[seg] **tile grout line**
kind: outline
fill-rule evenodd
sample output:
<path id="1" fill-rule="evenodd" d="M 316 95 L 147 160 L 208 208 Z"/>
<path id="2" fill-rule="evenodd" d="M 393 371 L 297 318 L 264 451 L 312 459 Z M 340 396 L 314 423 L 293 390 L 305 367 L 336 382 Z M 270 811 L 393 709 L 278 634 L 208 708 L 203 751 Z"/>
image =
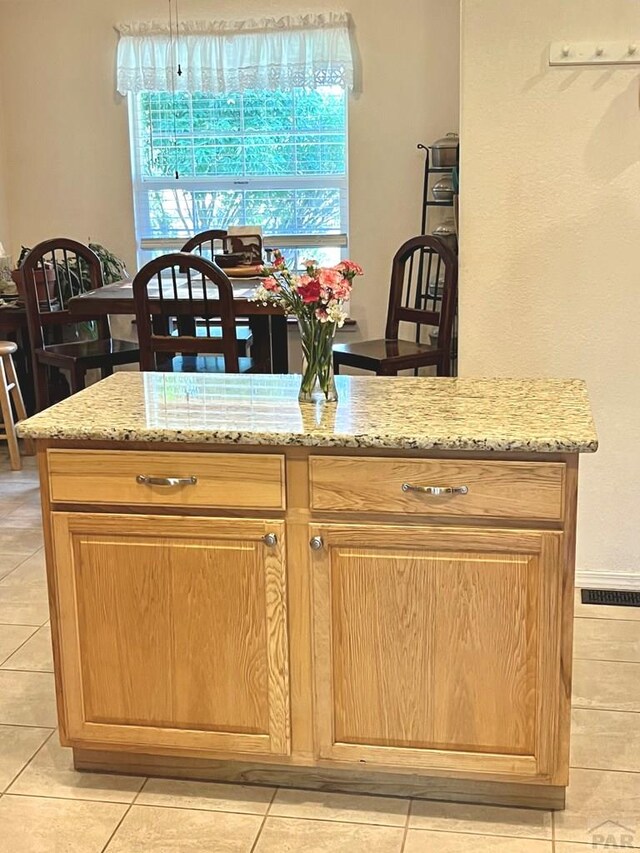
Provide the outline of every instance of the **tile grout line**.
<path id="1" fill-rule="evenodd" d="M 132 800 L 128 805 L 120 820 L 117 823 L 113 831 L 110 835 L 105 844 L 101 849 L 100 853 L 105 853 L 127 816 L 135 805 L 140 794 L 146 785 L 150 777 L 144 777 L 142 784 Z"/>
<path id="2" fill-rule="evenodd" d="M 610 616 L 596 616 L 580 615 L 576 614 L 573 619 L 587 619 L 596 622 L 623 622 L 627 623 L 632 622 L 640 622 L 640 618 L 608 617 Z"/>
<path id="3" fill-rule="evenodd" d="M 9 658 L 14 655 L 10 655 L 0 666 L 0 672 L 7 672 L 37 674 L 41 673 L 48 674 L 54 674 L 54 669 L 22 669 L 18 668 L 6 667 L 4 664 L 8 662 Z M 20 649 L 16 649 L 16 650 L 13 654 L 17 653 Z"/>
<path id="4" fill-rule="evenodd" d="M 35 630 L 16 648 L 5 658 L 0 660 L 0 668 L 2 668 L 6 662 L 24 646 L 41 628 L 35 628 Z M 31 628 L 32 626 L 15 626 L 18 627 L 27 627 Z"/>
<path id="5" fill-rule="evenodd" d="M 402 841 L 399 853 L 404 853 L 405 848 L 408 836 L 412 807 L 413 803 L 413 799 L 409 798 L 409 802 Z"/>
<path id="6" fill-rule="evenodd" d="M 26 562 L 33 557 L 37 553 L 43 549 L 44 551 L 43 546 L 39 546 L 36 550 L 27 555 L 12 569 L 5 575 L 0 579 L 0 584 L 9 577 Z"/>
<path id="7" fill-rule="evenodd" d="M 10 789 L 22 774 L 31 764 L 36 757 L 44 748 L 55 734 L 57 730 L 54 728 L 30 758 L 20 769 L 4 789 L 3 794 L 6 795 L 10 793 Z"/>
<path id="8" fill-rule="evenodd" d="M 273 794 L 269 802 L 256 836 L 253 843 L 249 849 L 249 853 L 255 853 L 258 844 L 269 815 L 271 808 L 279 790 L 279 787 L 275 787 Z"/>
<path id="9" fill-rule="evenodd" d="M 588 711 L 608 713 L 629 714 L 640 714 L 640 709 L 635 710 L 597 706 L 572 705 L 572 710 Z"/>

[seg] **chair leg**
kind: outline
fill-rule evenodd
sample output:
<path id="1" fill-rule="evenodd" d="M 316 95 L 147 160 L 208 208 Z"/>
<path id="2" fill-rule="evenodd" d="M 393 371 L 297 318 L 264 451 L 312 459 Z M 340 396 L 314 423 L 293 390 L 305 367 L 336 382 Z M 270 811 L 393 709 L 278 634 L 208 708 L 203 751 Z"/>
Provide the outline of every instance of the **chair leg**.
<path id="1" fill-rule="evenodd" d="M 447 377 L 451 375 L 451 371 L 450 358 L 447 354 L 443 354 L 439 360 L 437 364 L 437 377 Z"/>
<path id="2" fill-rule="evenodd" d="M 84 389 L 85 385 L 85 375 L 86 371 L 75 363 L 69 370 L 70 390 L 72 395 Z"/>
<path id="3" fill-rule="evenodd" d="M 107 365 L 103 366 L 101 369 L 101 378 L 106 378 L 112 375 L 114 371 L 112 363 Z"/>
<path id="4" fill-rule="evenodd" d="M 7 441 L 11 468 L 14 470 L 20 470 L 22 466 L 15 428 L 15 423 L 11 404 L 9 388 L 9 381 L 7 375 L 5 357 L 0 357 L 0 410 L 2 417 L 4 427 L 5 437 Z"/>
<path id="5" fill-rule="evenodd" d="M 5 367 L 9 383 L 12 386 L 11 395 L 16 413 L 18 422 L 27 419 L 27 414 L 12 357 L 9 354 L 6 358 Z M 33 441 L 29 439 L 24 439 L 24 445 L 26 454 L 30 456 L 35 455 L 35 449 Z"/>
<path id="6" fill-rule="evenodd" d="M 38 412 L 42 411 L 50 406 L 49 373 L 47 367 L 34 359 L 33 364 L 33 368 L 35 384 L 36 400 L 36 408 Z"/>

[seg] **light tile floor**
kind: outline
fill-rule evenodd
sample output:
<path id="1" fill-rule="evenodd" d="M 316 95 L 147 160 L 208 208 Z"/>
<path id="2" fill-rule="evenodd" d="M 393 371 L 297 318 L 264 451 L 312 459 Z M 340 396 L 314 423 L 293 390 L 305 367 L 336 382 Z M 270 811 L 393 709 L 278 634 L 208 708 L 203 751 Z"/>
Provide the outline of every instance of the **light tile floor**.
<path id="1" fill-rule="evenodd" d="M 23 473 L 11 473 L 0 445 L 0 853 L 256 853 L 467 853 L 586 853 L 590 849 L 615 849 L 614 845 L 640 849 L 640 609 L 576 606 L 574 721 L 572 740 L 572 774 L 566 811 L 553 815 L 545 812 L 286 790 L 75 773 L 69 753 L 57 741 L 49 626 L 35 464 L 28 459 Z"/>

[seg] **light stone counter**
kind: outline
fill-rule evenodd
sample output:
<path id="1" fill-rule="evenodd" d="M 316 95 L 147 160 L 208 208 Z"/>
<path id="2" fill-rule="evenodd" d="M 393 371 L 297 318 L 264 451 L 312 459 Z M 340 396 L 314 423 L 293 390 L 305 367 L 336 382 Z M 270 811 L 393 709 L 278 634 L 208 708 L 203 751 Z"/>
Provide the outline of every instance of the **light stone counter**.
<path id="1" fill-rule="evenodd" d="M 299 376 L 171 374 L 120 372 L 20 424 L 20 435 L 36 439 L 95 441 L 181 442 L 256 445 L 383 448 L 436 450 L 586 453 L 597 451 L 598 443 L 585 384 L 582 380 L 536 379 L 485 379 L 337 377 L 339 404 L 299 404 L 297 399 Z"/>

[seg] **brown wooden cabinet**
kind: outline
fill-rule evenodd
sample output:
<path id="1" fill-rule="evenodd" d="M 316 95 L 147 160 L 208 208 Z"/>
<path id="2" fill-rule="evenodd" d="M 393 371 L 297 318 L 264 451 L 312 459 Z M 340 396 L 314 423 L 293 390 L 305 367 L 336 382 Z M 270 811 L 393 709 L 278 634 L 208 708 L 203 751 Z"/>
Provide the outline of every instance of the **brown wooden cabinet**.
<path id="1" fill-rule="evenodd" d="M 59 654 L 63 704 L 62 736 L 73 745 L 116 744 L 138 748 L 224 751 L 238 753 L 286 755 L 290 752 L 287 621 L 283 522 L 275 521 L 53 512 L 52 535 L 59 608 Z"/>
<path id="2" fill-rule="evenodd" d="M 315 543 L 313 617 L 317 741 L 320 758 L 359 764 L 499 774 L 533 778 L 563 777 L 566 762 L 557 755 L 554 722 L 558 704 L 560 646 L 558 616 L 561 599 L 562 533 L 518 529 L 446 527 L 406 527 L 366 524 L 313 525 L 310 534 Z"/>
<path id="3" fill-rule="evenodd" d="M 554 808 L 563 802 L 568 773 L 577 456 L 490 456 L 350 452 L 340 449 L 149 446 L 106 444 L 40 447 L 53 637 L 61 737 L 80 768 L 350 790 Z"/>

